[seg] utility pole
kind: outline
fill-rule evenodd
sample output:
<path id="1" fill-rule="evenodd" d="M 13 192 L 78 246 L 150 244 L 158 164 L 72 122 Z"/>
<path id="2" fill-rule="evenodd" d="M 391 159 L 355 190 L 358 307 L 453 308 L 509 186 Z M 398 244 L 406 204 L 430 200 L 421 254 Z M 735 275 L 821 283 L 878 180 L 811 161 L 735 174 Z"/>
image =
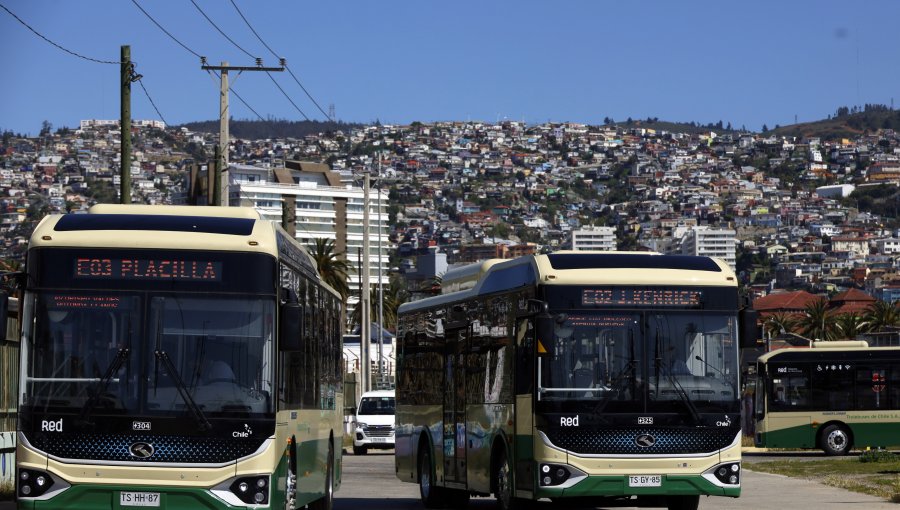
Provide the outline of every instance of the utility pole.
<path id="1" fill-rule="evenodd" d="M 369 238 L 369 207 L 370 175 L 368 169 L 364 173 L 363 243 L 361 266 L 360 270 L 361 280 L 360 299 L 358 306 L 362 306 L 360 316 L 361 321 L 360 340 L 360 358 L 362 383 L 361 390 L 364 392 L 370 390 L 371 382 L 370 345 L 371 341 L 370 295 Z"/>
<path id="2" fill-rule="evenodd" d="M 379 384 L 384 385 L 385 377 L 383 362 L 383 347 L 384 341 L 383 337 L 384 327 L 382 269 L 381 216 L 381 151 L 376 151 L 378 175 L 376 182 L 376 200 L 378 239 L 377 243 L 378 255 L 377 261 L 378 267 L 377 276 L 378 280 L 377 284 L 378 292 L 378 322 L 379 326 L 378 335 L 378 370 Z"/>
<path id="3" fill-rule="evenodd" d="M 131 161 L 131 86 L 134 69 L 130 59 L 130 45 L 122 45 L 120 49 L 120 84 L 121 88 L 120 101 L 120 204 L 131 204 L 131 177 L 130 173 Z"/>
<path id="4" fill-rule="evenodd" d="M 228 183 L 227 173 L 228 169 L 229 128 L 228 126 L 229 118 L 228 107 L 229 109 L 228 94 L 230 88 L 228 78 L 229 71 L 238 71 L 238 76 L 244 71 L 284 72 L 285 59 L 280 59 L 280 67 L 263 67 L 261 58 L 256 58 L 256 66 L 229 66 L 227 61 L 222 61 L 220 66 L 211 66 L 206 64 L 206 58 L 201 56 L 201 70 L 219 71 L 220 75 L 220 122 L 219 143 L 221 150 L 221 160 L 220 171 L 223 175 L 220 182 L 222 202 L 216 205 L 229 206 L 229 199 L 227 191 Z"/>

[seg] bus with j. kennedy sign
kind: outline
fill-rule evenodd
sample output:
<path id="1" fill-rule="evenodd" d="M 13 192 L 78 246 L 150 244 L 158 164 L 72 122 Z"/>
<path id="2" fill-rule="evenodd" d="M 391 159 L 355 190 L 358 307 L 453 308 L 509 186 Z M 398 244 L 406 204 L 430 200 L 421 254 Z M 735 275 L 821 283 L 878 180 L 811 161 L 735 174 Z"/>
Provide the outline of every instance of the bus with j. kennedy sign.
<path id="1" fill-rule="evenodd" d="M 441 284 L 452 292 L 401 305 L 398 323 L 395 457 L 398 478 L 417 484 L 425 507 L 464 506 L 471 495 L 494 495 L 504 510 L 543 498 L 611 506 L 661 506 L 676 509 L 697 508 L 700 495 L 739 497 L 741 489 L 739 370 L 738 356 L 740 339 L 755 342 L 755 313 L 740 309 L 735 275 L 724 262 L 710 258 L 622 252 L 562 252 L 491 261 L 447 272 Z M 742 323 L 753 333 L 741 334 Z"/>
<path id="2" fill-rule="evenodd" d="M 340 296 L 320 280 L 313 260 L 291 236 L 250 208 L 123 205 L 96 205 L 87 214 L 45 216 L 30 238 L 25 271 L 20 280 L 21 342 L 16 494 L 19 508 L 91 510 L 154 507 L 173 509 L 292 508 L 331 508 L 333 493 L 340 483 L 342 424 Z"/>

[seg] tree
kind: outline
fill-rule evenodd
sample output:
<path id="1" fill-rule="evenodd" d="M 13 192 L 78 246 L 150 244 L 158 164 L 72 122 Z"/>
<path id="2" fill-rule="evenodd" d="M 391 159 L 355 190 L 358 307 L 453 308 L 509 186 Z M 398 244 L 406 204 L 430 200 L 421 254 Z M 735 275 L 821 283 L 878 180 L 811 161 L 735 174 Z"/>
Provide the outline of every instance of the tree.
<path id="1" fill-rule="evenodd" d="M 795 318 L 790 314 L 782 312 L 778 312 L 766 318 L 764 322 L 764 328 L 766 333 L 771 337 L 778 336 L 785 333 L 792 332 L 797 322 Z"/>
<path id="2" fill-rule="evenodd" d="M 382 306 L 383 322 L 382 327 L 386 329 L 394 331 L 396 329 L 397 317 L 397 310 L 401 304 L 407 301 L 409 294 L 398 278 L 391 278 L 389 285 L 381 290 L 383 299 Z M 371 289 L 369 298 L 370 308 L 369 316 L 372 322 L 378 322 L 378 289 L 377 285 L 373 285 Z M 350 321 L 351 329 L 361 325 L 361 319 L 362 309 L 361 298 L 357 305 L 354 309 L 350 317 Z"/>
<path id="3" fill-rule="evenodd" d="M 867 331 L 873 332 L 877 332 L 892 328 L 900 327 L 900 306 L 881 300 L 877 300 L 868 307 L 864 315 L 864 320 Z"/>
<path id="4" fill-rule="evenodd" d="M 317 264 L 318 272 L 321 278 L 329 285 L 341 295 L 342 301 L 346 301 L 346 299 L 349 294 L 349 287 L 347 283 L 347 277 L 350 267 L 342 253 L 335 253 L 334 248 L 334 240 L 322 238 L 317 238 L 313 247 L 311 255 Z"/>
<path id="5" fill-rule="evenodd" d="M 861 333 L 865 331 L 865 322 L 863 316 L 855 313 L 846 313 L 836 317 L 836 325 L 838 328 L 842 339 L 854 340 Z"/>
<path id="6" fill-rule="evenodd" d="M 798 322 L 804 336 L 817 340 L 824 340 L 826 341 L 835 340 L 838 335 L 838 331 L 835 317 L 828 309 L 828 302 L 824 299 L 820 299 L 808 304 Z"/>

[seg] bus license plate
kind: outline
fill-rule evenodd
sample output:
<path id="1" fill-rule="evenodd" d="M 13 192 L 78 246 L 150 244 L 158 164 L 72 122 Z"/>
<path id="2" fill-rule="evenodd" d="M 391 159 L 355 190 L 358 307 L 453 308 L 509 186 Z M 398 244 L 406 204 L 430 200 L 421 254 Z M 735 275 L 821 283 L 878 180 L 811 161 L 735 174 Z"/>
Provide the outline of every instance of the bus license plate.
<path id="1" fill-rule="evenodd" d="M 147 507 L 160 507 L 160 493 L 146 492 L 120 492 L 120 506 Z"/>
<path id="2" fill-rule="evenodd" d="M 661 486 L 661 475 L 635 475 L 629 476 L 629 487 L 657 487 Z"/>

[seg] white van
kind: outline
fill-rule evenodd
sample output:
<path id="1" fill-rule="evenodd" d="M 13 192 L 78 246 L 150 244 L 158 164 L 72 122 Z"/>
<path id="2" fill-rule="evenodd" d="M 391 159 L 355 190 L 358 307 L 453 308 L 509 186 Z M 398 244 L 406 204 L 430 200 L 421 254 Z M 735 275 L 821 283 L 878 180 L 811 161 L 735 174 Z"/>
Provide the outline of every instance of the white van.
<path id="1" fill-rule="evenodd" d="M 353 443 L 353 451 L 356 456 L 366 454 L 369 448 L 384 449 L 393 449 L 395 444 L 395 390 L 379 390 L 367 392 L 362 395 L 357 409 Z"/>

